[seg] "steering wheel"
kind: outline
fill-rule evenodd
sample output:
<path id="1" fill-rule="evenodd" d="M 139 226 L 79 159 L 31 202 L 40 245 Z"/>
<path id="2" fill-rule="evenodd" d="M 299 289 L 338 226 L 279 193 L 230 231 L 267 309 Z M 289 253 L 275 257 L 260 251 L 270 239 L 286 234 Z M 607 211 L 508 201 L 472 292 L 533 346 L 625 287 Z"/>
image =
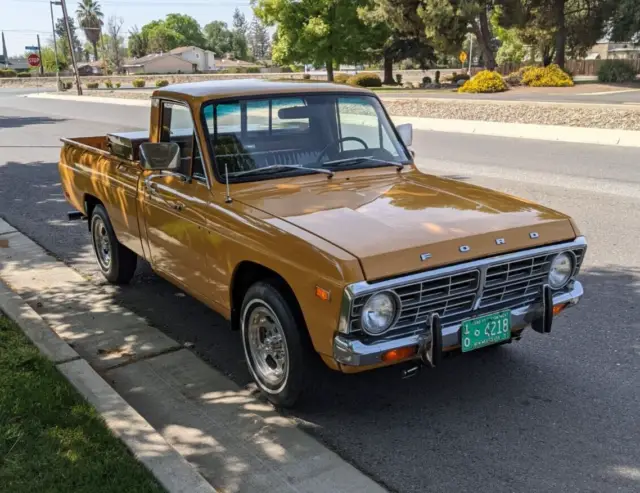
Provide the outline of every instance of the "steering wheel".
<path id="1" fill-rule="evenodd" d="M 337 147 L 339 144 L 350 141 L 354 141 L 359 143 L 365 148 L 363 149 L 368 149 L 368 144 L 362 139 L 354 136 L 345 137 L 336 139 L 325 146 L 320 152 L 316 161 L 316 164 L 319 165 L 326 154 L 330 147 L 335 146 Z"/>

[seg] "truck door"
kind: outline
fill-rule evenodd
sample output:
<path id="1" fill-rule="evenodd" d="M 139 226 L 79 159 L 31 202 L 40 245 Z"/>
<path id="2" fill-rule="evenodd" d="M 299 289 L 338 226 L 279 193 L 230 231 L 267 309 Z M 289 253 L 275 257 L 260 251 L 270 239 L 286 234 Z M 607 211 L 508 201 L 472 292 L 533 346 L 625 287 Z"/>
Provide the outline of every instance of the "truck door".
<path id="1" fill-rule="evenodd" d="M 207 176 L 202 162 L 199 144 L 195 136 L 192 116 L 189 107 L 185 104 L 168 101 L 160 101 L 160 110 L 162 127 L 160 140 L 166 142 L 177 142 L 181 150 L 181 169 L 177 172 L 145 171 L 141 182 L 141 207 L 146 233 L 150 261 L 154 269 L 160 274 L 173 280 L 195 296 L 209 298 L 209 282 L 205 274 L 207 269 L 206 249 L 202 244 L 206 236 L 206 219 L 211 197 Z"/>

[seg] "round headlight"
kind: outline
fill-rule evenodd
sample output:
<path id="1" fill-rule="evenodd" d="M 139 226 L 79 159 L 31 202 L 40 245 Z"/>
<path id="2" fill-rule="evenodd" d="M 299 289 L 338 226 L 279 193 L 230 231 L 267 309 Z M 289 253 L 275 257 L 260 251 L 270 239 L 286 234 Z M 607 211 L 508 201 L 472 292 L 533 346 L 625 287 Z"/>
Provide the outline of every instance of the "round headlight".
<path id="1" fill-rule="evenodd" d="M 574 266 L 574 257 L 569 253 L 560 253 L 552 261 L 548 279 L 550 287 L 554 289 L 559 289 L 565 286 L 569 281 L 573 272 Z"/>
<path id="2" fill-rule="evenodd" d="M 372 295 L 363 306 L 361 318 L 361 324 L 364 331 L 371 335 L 379 335 L 389 329 L 395 320 L 397 309 L 397 303 L 396 298 L 392 293 L 386 292 L 383 292 Z"/>

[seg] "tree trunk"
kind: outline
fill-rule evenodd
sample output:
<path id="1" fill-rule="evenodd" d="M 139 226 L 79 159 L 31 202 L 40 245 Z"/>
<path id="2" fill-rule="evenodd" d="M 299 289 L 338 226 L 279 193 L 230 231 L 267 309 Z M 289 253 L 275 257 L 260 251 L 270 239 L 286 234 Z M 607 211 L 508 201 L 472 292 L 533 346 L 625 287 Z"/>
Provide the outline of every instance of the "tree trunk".
<path id="1" fill-rule="evenodd" d="M 383 84 L 387 85 L 391 85 L 395 84 L 393 77 L 393 59 L 389 56 L 384 56 L 384 77 Z"/>
<path id="2" fill-rule="evenodd" d="M 327 78 L 328 82 L 333 82 L 334 80 L 333 60 L 326 62 Z"/>
<path id="3" fill-rule="evenodd" d="M 553 5 L 554 19 L 556 27 L 555 42 L 555 63 L 563 69 L 565 65 L 565 57 L 567 33 L 565 18 L 565 6 L 566 0 L 555 0 Z"/>
<path id="4" fill-rule="evenodd" d="M 485 67 L 489 70 L 493 71 L 496 67 L 495 55 L 493 52 L 491 45 L 491 33 L 489 27 L 488 15 L 486 9 L 482 9 L 479 14 L 478 21 L 474 22 L 474 29 L 476 37 L 478 40 L 485 64 Z"/>
<path id="5" fill-rule="evenodd" d="M 92 41 L 93 50 L 94 54 L 94 61 L 98 61 L 99 60 L 97 48 L 97 41 Z"/>

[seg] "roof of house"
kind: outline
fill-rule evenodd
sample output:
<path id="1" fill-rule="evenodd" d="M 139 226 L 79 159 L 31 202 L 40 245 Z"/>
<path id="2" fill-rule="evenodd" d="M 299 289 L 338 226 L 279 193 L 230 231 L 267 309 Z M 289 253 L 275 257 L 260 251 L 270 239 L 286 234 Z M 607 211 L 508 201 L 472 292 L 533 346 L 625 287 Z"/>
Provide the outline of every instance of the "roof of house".
<path id="1" fill-rule="evenodd" d="M 155 60 L 168 57 L 174 58 L 180 61 L 186 63 L 190 63 L 175 55 L 169 52 L 167 53 L 159 53 L 149 54 L 139 58 L 126 60 L 126 62 L 122 67 L 132 67 L 143 66 L 148 63 Z"/>
<path id="2" fill-rule="evenodd" d="M 343 84 L 290 82 L 263 80 L 265 79 L 230 79 L 178 84 L 168 86 L 154 92 L 154 96 L 172 96 L 187 95 L 195 98 L 212 99 L 218 99 L 251 95 L 297 94 L 304 93 L 344 93 L 373 94 L 370 90 L 359 87 L 348 86 Z"/>

